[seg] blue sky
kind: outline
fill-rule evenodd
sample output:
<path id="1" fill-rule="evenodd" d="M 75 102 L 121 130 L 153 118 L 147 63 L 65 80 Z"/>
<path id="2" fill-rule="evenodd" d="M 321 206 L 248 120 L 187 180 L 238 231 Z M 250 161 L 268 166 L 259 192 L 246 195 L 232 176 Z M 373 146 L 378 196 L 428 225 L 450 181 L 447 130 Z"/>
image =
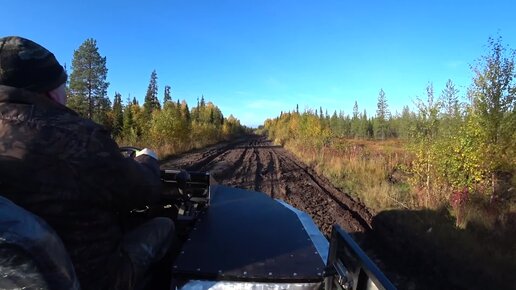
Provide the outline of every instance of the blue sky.
<path id="1" fill-rule="evenodd" d="M 322 107 L 330 112 L 342 110 L 349 115 L 356 99 L 360 110 L 366 109 L 370 116 L 375 113 L 378 93 L 383 87 L 391 112 L 400 111 L 403 105 L 411 105 L 417 96 L 424 96 L 427 83 L 432 81 L 436 92 L 440 92 L 448 79 L 452 79 L 464 95 L 472 77 L 470 66 L 485 52 L 488 37 L 500 35 L 510 48 L 516 48 L 516 5 L 511 1 L 356 1 L 336 0 L 318 1 L 270 0 L 182 1 L 160 0 L 138 1 L 130 0 L 76 1 L 0 0 L 3 13 L 0 36 L 17 35 L 32 39 L 53 51 L 59 61 L 70 67 L 74 50 L 87 38 L 96 38 L 100 54 L 107 57 L 109 97 L 113 97 L 115 91 L 120 92 L 124 100 L 129 96 L 142 100 L 147 88 L 152 70 L 156 68 L 161 99 L 165 85 L 171 85 L 173 99 L 185 99 L 192 107 L 201 94 L 218 105 L 226 116 L 232 114 L 249 126 L 261 125 L 265 119 L 278 116 L 281 111 L 293 110 L 298 103 L 300 109 Z"/>

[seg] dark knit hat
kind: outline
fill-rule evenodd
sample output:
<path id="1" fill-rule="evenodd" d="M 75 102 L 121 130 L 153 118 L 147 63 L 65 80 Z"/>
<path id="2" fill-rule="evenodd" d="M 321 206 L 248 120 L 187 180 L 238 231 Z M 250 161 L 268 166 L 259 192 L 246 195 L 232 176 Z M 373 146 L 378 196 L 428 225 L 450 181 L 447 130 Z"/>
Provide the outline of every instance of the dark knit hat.
<path id="1" fill-rule="evenodd" d="M 65 71 L 51 52 L 33 41 L 23 38 L 14 36 L 0 38 L 0 85 L 4 85 L 39 92 L 47 92 L 52 90 L 66 82 L 67 76 Z"/>

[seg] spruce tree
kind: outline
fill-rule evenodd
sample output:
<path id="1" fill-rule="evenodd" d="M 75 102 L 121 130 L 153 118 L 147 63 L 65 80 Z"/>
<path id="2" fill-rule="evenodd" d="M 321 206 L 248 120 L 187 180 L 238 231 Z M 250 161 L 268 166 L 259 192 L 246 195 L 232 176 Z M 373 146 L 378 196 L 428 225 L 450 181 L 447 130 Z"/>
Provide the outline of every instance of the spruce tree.
<path id="1" fill-rule="evenodd" d="M 388 110 L 388 108 L 387 101 L 385 95 L 385 93 L 382 88 L 379 93 L 377 105 L 377 107 L 375 135 L 383 140 L 387 137 L 388 127 L 387 120 L 390 114 Z"/>
<path id="2" fill-rule="evenodd" d="M 109 84 L 106 80 L 108 70 L 106 66 L 106 57 L 102 57 L 98 51 L 97 41 L 89 37 L 74 53 L 72 63 L 72 72 L 70 75 L 69 94 L 69 99 L 68 106 L 78 112 L 81 116 L 89 118 L 104 125 L 107 125 L 107 115 L 110 108 L 110 102 L 107 96 L 107 89 Z"/>
<path id="3" fill-rule="evenodd" d="M 166 106 L 164 105 L 168 102 L 172 102 L 171 93 L 171 87 L 167 85 L 166 85 L 164 89 L 164 94 L 163 105 Z"/>
<path id="4" fill-rule="evenodd" d="M 132 110 L 133 102 L 128 97 L 127 103 L 123 111 L 123 125 L 121 134 L 123 138 L 130 142 L 135 140 L 136 136 L 135 122 Z"/>
<path id="5" fill-rule="evenodd" d="M 153 111 L 161 109 L 160 108 L 160 104 L 158 98 L 158 94 L 157 75 L 156 70 L 153 70 L 150 77 L 150 81 L 148 87 L 145 97 L 144 102 L 144 106 L 143 104 L 145 116 L 150 119 L 150 117 Z"/>
<path id="6" fill-rule="evenodd" d="M 121 94 L 117 92 L 116 92 L 114 97 L 113 106 L 112 111 L 113 109 L 113 127 L 112 129 L 113 135 L 117 137 L 120 136 L 123 126 L 123 111 L 121 98 Z"/>
<path id="7" fill-rule="evenodd" d="M 203 108 L 204 108 L 206 104 L 205 105 L 205 100 L 203 94 L 200 101 L 200 102 L 198 106 L 198 107 Z"/>

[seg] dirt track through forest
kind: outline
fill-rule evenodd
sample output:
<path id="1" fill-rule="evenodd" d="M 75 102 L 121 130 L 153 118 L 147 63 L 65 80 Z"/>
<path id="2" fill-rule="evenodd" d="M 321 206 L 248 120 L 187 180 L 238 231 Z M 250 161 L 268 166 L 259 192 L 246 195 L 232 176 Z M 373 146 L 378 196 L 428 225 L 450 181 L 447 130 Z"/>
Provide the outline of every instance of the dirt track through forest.
<path id="1" fill-rule="evenodd" d="M 167 168 L 178 168 L 197 171 L 209 171 L 218 183 L 230 186 L 263 192 L 274 198 L 281 199 L 308 213 L 324 234 L 329 237 L 333 224 L 338 224 L 351 233 L 363 232 L 370 228 L 372 216 L 364 205 L 356 201 L 346 194 L 333 187 L 327 179 L 316 174 L 312 169 L 296 159 L 293 155 L 280 146 L 275 146 L 264 138 L 254 138 L 248 140 L 226 145 L 219 145 L 197 152 L 187 153 L 166 162 L 161 166 Z"/>

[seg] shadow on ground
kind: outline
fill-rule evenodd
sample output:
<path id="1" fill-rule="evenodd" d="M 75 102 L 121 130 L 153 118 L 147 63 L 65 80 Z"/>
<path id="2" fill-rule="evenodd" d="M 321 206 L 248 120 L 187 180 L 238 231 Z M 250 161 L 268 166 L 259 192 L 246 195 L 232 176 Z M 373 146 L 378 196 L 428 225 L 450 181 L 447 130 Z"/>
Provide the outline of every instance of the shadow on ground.
<path id="1" fill-rule="evenodd" d="M 455 221 L 446 210 L 392 210 L 379 213 L 372 220 L 372 230 L 365 234 L 365 248 L 374 248 L 375 255 L 382 263 L 386 273 L 398 273 L 404 277 L 409 277 L 408 281 L 401 281 L 400 289 L 516 289 L 516 228 L 515 223 L 511 223 L 503 229 L 489 230 L 477 224 L 468 224 L 465 229 L 455 228 Z M 396 280 L 396 276 L 390 279 Z"/>

